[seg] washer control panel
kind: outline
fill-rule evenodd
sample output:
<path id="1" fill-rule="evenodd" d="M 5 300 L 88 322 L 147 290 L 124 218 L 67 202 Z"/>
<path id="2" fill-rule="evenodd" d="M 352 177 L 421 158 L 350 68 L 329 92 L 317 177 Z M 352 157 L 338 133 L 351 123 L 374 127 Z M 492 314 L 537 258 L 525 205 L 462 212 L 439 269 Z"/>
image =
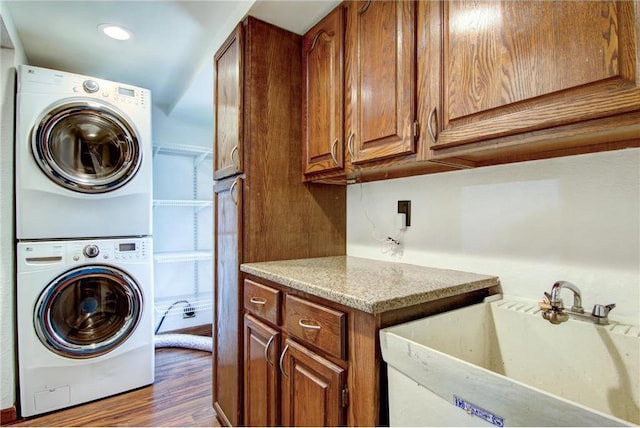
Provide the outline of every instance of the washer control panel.
<path id="1" fill-rule="evenodd" d="M 90 261 L 95 262 L 99 261 L 110 262 L 143 261 L 151 259 L 151 249 L 148 244 L 148 240 L 142 239 L 125 239 L 121 240 L 97 241 L 88 241 L 76 242 L 68 246 L 68 260 L 72 262 L 83 262 Z"/>

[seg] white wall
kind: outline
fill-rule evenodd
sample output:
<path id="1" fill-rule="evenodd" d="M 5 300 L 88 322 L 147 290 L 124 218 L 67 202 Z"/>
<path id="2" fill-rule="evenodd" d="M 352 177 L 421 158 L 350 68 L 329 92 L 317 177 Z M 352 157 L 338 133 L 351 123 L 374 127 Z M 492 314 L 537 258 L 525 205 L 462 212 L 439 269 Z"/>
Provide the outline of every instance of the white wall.
<path id="1" fill-rule="evenodd" d="M 596 303 L 617 303 L 610 318 L 640 324 L 640 148 L 481 168 L 348 186 L 347 195 L 347 251 L 348 255 L 499 275 L 504 293 L 539 300 L 556 280 L 565 280 L 575 283 L 582 291 L 584 307 L 589 308 Z M 398 200 L 412 200 L 411 226 L 402 234 L 396 229 L 393 222 Z M 372 235 L 378 238 L 397 237 L 403 244 L 396 248 L 376 241 Z M 572 302 L 570 292 L 566 291 L 565 302 Z M 367 215 L 376 227 L 373 231 Z"/>
<path id="2" fill-rule="evenodd" d="M 14 285 L 15 281 L 13 248 L 14 244 L 13 185 L 14 122 L 15 66 L 26 62 L 22 45 L 17 37 L 10 16 L 5 13 L 4 6 L 0 2 L 0 32 L 1 36 L 0 63 L 0 181 L 0 347 L 1 351 L 0 380 L 0 409 L 8 409 L 15 404 L 16 396 L 15 392 L 16 384 L 15 369 L 15 332 Z"/>

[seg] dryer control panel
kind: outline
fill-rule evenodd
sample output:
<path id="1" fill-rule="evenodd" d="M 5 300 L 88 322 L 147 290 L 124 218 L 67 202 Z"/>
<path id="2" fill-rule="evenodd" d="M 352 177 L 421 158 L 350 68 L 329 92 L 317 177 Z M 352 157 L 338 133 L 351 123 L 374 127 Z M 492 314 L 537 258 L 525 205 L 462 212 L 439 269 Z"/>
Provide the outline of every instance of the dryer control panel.
<path id="1" fill-rule="evenodd" d="M 57 93 L 72 96 L 81 96 L 101 99 L 122 106 L 134 106 L 144 108 L 150 107 L 150 90 L 122 83 L 60 71 L 20 64 L 19 68 L 18 92 L 33 92 L 46 94 Z"/>

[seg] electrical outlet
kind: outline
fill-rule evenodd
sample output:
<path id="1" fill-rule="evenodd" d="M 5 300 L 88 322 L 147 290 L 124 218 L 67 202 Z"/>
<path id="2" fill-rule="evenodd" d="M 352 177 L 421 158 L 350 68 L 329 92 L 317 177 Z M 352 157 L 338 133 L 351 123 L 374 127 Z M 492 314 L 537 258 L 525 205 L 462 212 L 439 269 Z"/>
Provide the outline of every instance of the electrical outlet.
<path id="1" fill-rule="evenodd" d="M 196 316 L 196 311 L 195 307 L 189 305 L 185 307 L 183 311 L 183 319 L 190 318 L 192 318 Z"/>
<path id="2" fill-rule="evenodd" d="M 404 213 L 405 215 L 405 224 L 408 228 L 411 224 L 411 201 L 407 200 L 402 200 L 404 201 L 398 201 L 398 205 L 397 212 L 400 213 Z"/>

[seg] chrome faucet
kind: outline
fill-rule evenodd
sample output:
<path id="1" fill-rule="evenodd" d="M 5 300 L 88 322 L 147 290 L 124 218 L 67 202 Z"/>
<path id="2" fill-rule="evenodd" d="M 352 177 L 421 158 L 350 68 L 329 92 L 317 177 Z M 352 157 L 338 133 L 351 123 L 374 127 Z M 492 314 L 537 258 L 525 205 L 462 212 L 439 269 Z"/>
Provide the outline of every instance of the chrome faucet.
<path id="1" fill-rule="evenodd" d="M 599 325 L 605 325 L 609 323 L 608 316 L 609 311 L 615 307 L 615 304 L 603 305 L 598 304 L 594 305 L 591 314 L 586 314 L 582 305 L 582 297 L 579 288 L 573 283 L 566 281 L 558 281 L 552 285 L 551 293 L 544 292 L 545 299 L 540 305 L 543 318 L 549 321 L 553 324 L 559 324 L 568 320 L 570 315 L 584 319 L 588 319 Z M 573 292 L 573 306 L 569 309 L 565 309 L 560 293 L 565 287 Z"/>
<path id="2" fill-rule="evenodd" d="M 563 301 L 560 297 L 560 293 L 562 289 L 567 288 L 573 292 L 574 302 L 571 311 L 579 313 L 584 313 L 584 310 L 582 306 L 582 300 L 581 293 L 577 286 L 571 282 L 565 281 L 558 281 L 552 285 L 551 294 L 545 293 L 545 295 L 548 299 L 551 306 L 560 309 L 564 309 Z"/>

